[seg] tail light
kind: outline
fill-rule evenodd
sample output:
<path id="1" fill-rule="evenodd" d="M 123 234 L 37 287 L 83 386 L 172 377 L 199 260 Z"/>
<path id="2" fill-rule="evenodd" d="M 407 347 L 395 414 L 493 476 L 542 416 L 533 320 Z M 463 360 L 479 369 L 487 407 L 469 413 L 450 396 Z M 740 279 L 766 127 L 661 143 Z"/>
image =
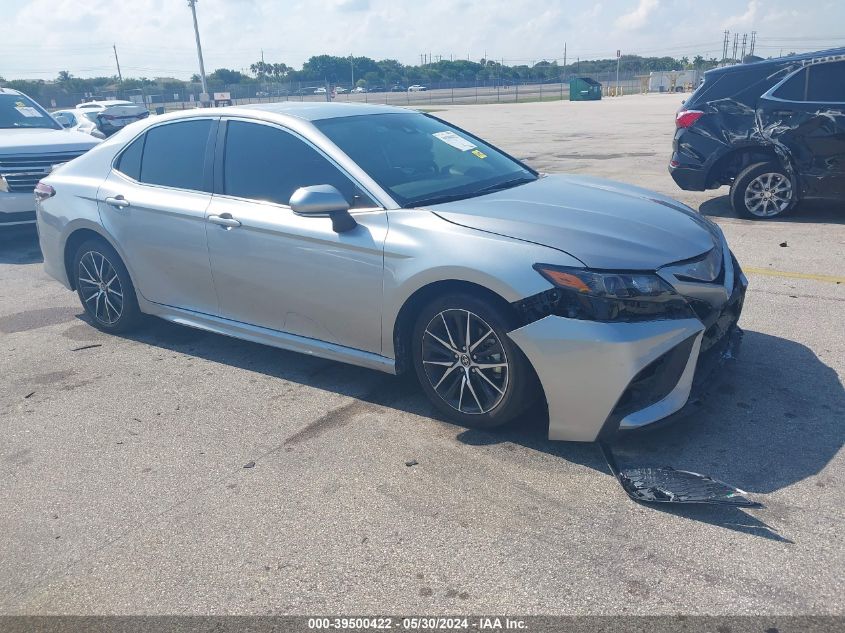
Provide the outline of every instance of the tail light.
<path id="1" fill-rule="evenodd" d="M 39 180 L 34 190 L 34 194 L 37 201 L 42 201 L 54 196 L 56 192 L 55 192 L 54 188 L 40 181 Z"/>
<path id="2" fill-rule="evenodd" d="M 704 115 L 704 111 L 694 110 L 680 110 L 676 116 L 676 128 L 687 128 L 694 124 L 696 121 Z"/>

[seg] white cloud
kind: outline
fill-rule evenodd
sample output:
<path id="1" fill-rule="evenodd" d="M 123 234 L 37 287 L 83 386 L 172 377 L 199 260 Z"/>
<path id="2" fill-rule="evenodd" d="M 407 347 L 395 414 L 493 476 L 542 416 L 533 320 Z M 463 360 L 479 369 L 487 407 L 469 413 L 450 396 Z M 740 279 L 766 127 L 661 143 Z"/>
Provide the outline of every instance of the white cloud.
<path id="1" fill-rule="evenodd" d="M 746 10 L 742 14 L 731 16 L 729 17 L 722 22 L 722 29 L 729 29 L 746 26 L 750 26 L 757 19 L 760 6 L 760 0 L 749 0 Z"/>
<path id="2" fill-rule="evenodd" d="M 659 7 L 659 0 L 639 0 L 638 6 L 631 12 L 620 16 L 615 22 L 615 26 L 620 30 L 637 30 L 643 28 L 648 22 L 650 16 Z"/>

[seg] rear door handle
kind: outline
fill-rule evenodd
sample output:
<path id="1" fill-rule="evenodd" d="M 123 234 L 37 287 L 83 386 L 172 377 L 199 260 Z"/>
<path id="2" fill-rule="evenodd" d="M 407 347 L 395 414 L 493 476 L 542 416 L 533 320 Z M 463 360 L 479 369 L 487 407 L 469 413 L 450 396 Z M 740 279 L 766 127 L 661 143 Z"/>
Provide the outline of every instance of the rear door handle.
<path id="1" fill-rule="evenodd" d="M 130 206 L 130 202 L 125 199 L 123 195 L 120 195 L 112 197 L 106 197 L 105 200 L 106 204 L 118 208 L 122 209 Z"/>
<path id="2" fill-rule="evenodd" d="M 236 228 L 241 226 L 241 222 L 231 216 L 232 215 L 227 213 L 222 215 L 208 215 L 208 221 L 226 228 Z"/>

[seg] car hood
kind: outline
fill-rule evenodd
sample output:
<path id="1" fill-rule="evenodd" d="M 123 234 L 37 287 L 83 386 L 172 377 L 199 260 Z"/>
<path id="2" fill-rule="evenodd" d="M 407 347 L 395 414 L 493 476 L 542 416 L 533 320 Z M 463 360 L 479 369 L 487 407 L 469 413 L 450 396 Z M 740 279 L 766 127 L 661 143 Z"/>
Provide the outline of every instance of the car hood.
<path id="1" fill-rule="evenodd" d="M 587 267 L 600 269 L 655 270 L 667 264 L 695 257 L 707 252 L 719 243 L 719 229 L 711 222 L 688 207 L 665 196 L 636 187 L 602 179 L 583 176 L 556 175 L 544 177 L 524 185 L 478 197 L 426 207 L 445 220 L 463 226 L 539 244 L 563 251 L 584 263 Z"/>
<path id="2" fill-rule="evenodd" d="M 81 151 L 85 151 L 96 145 L 100 141 L 90 135 L 72 130 L 36 129 L 14 128 L 12 129 L 0 129 L 0 154 L 26 154 Z"/>

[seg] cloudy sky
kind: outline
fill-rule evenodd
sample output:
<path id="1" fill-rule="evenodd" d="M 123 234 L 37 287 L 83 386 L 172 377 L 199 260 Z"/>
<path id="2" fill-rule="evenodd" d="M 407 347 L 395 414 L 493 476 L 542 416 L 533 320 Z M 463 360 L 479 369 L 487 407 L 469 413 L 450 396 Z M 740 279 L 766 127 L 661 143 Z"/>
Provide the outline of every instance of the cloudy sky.
<path id="1" fill-rule="evenodd" d="M 562 60 L 565 41 L 569 60 L 614 57 L 616 49 L 646 55 L 721 56 L 723 31 L 758 33 L 756 53 L 767 55 L 845 45 L 845 1 L 834 0 L 530 0 L 198 0 L 197 8 L 207 72 L 219 67 L 245 69 L 264 52 L 265 60 L 299 67 L 309 56 L 323 53 L 397 59 L 404 63 L 419 63 L 421 53 L 477 60 L 485 55 L 511 63 L 529 63 L 539 59 Z M 188 78 L 197 68 L 191 17 L 186 0 L 0 0 L 0 77 L 52 79 L 62 69 L 79 76 L 116 75 L 112 45 L 116 43 L 124 76 L 168 76 Z"/>

